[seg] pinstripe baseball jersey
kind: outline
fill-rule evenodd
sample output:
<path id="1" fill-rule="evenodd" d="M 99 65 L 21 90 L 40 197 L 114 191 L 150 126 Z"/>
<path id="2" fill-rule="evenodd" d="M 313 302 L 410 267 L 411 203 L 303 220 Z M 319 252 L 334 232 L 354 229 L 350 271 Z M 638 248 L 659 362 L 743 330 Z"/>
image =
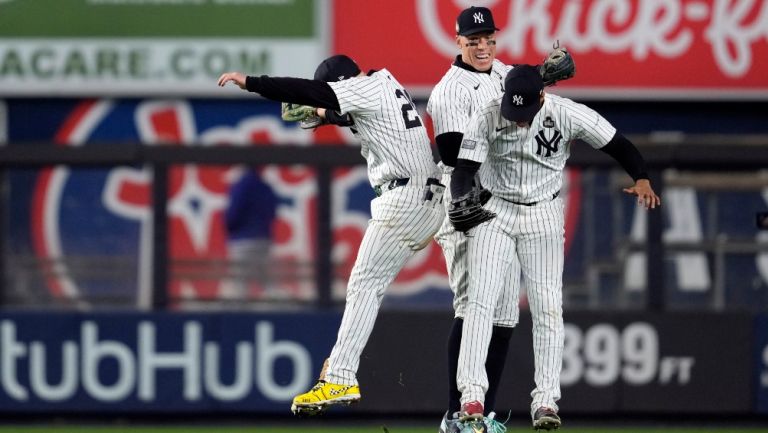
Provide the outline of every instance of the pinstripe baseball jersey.
<path id="1" fill-rule="evenodd" d="M 328 83 L 336 94 L 342 114 L 350 113 L 354 119 L 356 131 L 361 141 L 361 152 L 367 162 L 369 179 L 373 187 L 394 179 L 414 177 L 438 177 L 439 172 L 433 158 L 429 137 L 423 122 L 409 96 L 402 86 L 385 68 L 365 76 Z"/>
<path id="2" fill-rule="evenodd" d="M 442 200 L 444 186 L 433 181 L 439 176 L 439 170 L 433 159 L 430 143 L 425 127 L 406 91 L 387 70 L 383 69 L 366 75 L 328 83 L 338 99 L 341 114 L 350 114 L 354 121 L 354 128 L 361 141 L 361 153 L 367 159 L 369 180 L 374 187 L 396 179 L 408 178 L 408 183 L 377 190 L 377 196 L 371 203 L 371 216 L 349 279 L 345 308 L 336 341 L 330 355 L 325 377 L 329 382 L 339 384 L 357 384 L 356 375 L 363 350 L 372 331 L 384 293 L 411 256 L 428 245 L 444 219 Z"/>
<path id="3" fill-rule="evenodd" d="M 533 321 L 534 375 L 535 388 L 531 393 L 531 417 L 539 407 L 549 407 L 556 411 L 561 394 L 559 377 L 562 367 L 564 332 L 562 317 L 562 275 L 564 263 L 564 208 L 562 198 L 558 197 L 562 184 L 562 178 L 572 139 L 580 139 L 597 149 L 606 145 L 616 133 L 615 128 L 594 110 L 565 98 L 544 93 L 544 103 L 528 127 L 518 127 L 516 123 L 501 117 L 501 95 L 482 106 L 470 121 L 464 134 L 458 158 L 479 162 L 487 169 L 480 172 L 482 184 L 494 194 L 485 207 L 496 214 L 495 218 L 472 229 L 467 244 L 469 282 L 467 308 L 463 326 L 463 335 L 473 335 L 472 339 L 462 340 L 457 371 L 457 381 L 462 403 L 477 400 L 482 402 L 489 385 L 484 367 L 491 336 L 494 313 L 488 300 L 498 299 L 500 295 L 511 290 L 498 275 L 515 266 L 519 266 L 527 293 Z"/>
<path id="4" fill-rule="evenodd" d="M 502 94 L 504 79 L 507 73 L 512 67 L 503 63 L 495 59 L 489 73 L 471 71 L 453 64 L 433 90 L 427 103 L 427 111 L 432 117 L 435 135 L 451 132 L 464 132 L 474 111 L 490 100 Z"/>
<path id="5" fill-rule="evenodd" d="M 513 68 L 495 59 L 488 72 L 478 71 L 461 66 L 458 58 L 451 66 L 431 92 L 427 107 L 427 111 L 432 119 L 435 136 L 454 132 L 463 134 L 473 114 L 489 101 L 502 95 L 504 81 L 507 72 Z M 456 317 L 464 317 L 467 299 L 466 237 L 461 233 L 457 233 L 447 218 L 436 236 L 436 240 L 443 251 L 448 269 L 449 284 L 454 294 L 453 306 Z M 518 323 L 517 291 L 511 297 L 500 300 L 497 304 L 495 319 L 497 325 L 512 327 Z M 449 186 L 453 167 L 440 163 L 443 173 L 442 182 Z M 448 187 L 444 196 L 444 204 L 447 210 L 452 198 Z M 516 281 L 509 281 L 510 286 L 517 286 Z"/>
<path id="6" fill-rule="evenodd" d="M 563 182 L 563 170 L 570 153 L 571 140 L 581 139 L 596 149 L 603 147 L 614 137 L 616 130 L 609 122 L 593 109 L 563 97 L 545 93 L 545 102 L 529 127 L 518 127 L 515 123 L 503 118 L 500 111 L 502 96 L 491 100 L 472 118 L 462 141 L 459 158 L 481 162 L 487 169 L 480 172 L 482 184 L 496 196 L 512 202 L 531 203 L 550 199 L 561 190 Z"/>

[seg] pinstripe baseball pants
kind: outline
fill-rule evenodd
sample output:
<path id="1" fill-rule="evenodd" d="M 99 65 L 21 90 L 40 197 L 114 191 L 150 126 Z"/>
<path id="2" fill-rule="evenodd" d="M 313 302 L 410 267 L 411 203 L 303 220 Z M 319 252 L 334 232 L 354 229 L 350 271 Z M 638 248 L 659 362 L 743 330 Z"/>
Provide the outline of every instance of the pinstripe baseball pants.
<path id="1" fill-rule="evenodd" d="M 442 249 L 446 262 L 450 287 L 454 295 L 453 301 L 454 317 L 464 318 L 467 302 L 468 269 L 467 264 L 467 237 L 462 233 L 456 231 L 448 218 L 446 218 L 434 238 Z M 512 327 L 516 326 L 519 320 L 519 288 L 520 280 L 518 259 L 514 256 L 504 286 L 513 286 L 500 292 L 500 298 L 496 305 L 493 324 L 497 326 Z M 452 168 L 448 167 L 441 167 L 444 171 L 442 183 L 446 185 L 450 184 Z M 446 188 L 444 202 L 446 213 L 451 201 L 450 189 Z"/>
<path id="2" fill-rule="evenodd" d="M 438 185 L 426 186 L 426 179 L 411 178 L 407 185 L 384 191 L 382 195 L 371 202 L 372 217 L 365 232 L 348 284 L 345 309 L 336 342 L 331 352 L 326 378 L 330 382 L 340 384 L 357 384 L 356 374 L 362 352 L 373 328 L 384 293 L 410 257 L 430 243 L 445 216 L 442 200 L 444 187 Z M 424 200 L 427 188 L 432 189 L 431 199 Z"/>
<path id="3" fill-rule="evenodd" d="M 484 367 L 491 335 L 493 313 L 500 291 L 507 290 L 501 277 L 511 265 L 514 256 L 519 259 L 522 275 L 522 282 L 528 293 L 533 323 L 533 340 L 536 388 L 532 392 L 532 412 L 542 405 L 558 410 L 556 402 L 560 397 L 560 382 L 564 337 L 562 313 L 562 277 L 564 262 L 564 207 L 562 199 L 558 198 L 532 206 L 516 205 L 494 196 L 484 207 L 498 214 L 496 218 L 473 229 L 468 234 L 468 256 L 469 278 L 468 301 L 463 327 L 463 338 L 460 351 L 457 380 L 463 403 L 474 400 L 483 401 L 489 383 Z"/>

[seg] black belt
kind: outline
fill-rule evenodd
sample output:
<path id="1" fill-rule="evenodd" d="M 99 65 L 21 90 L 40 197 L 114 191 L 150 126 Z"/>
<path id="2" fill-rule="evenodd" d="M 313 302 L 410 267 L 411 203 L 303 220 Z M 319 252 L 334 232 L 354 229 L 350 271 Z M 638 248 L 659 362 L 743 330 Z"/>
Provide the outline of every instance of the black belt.
<path id="1" fill-rule="evenodd" d="M 376 186 L 373 188 L 376 196 L 379 197 L 385 191 L 394 189 L 398 187 L 404 186 L 408 184 L 411 178 L 398 178 L 400 179 L 395 179 Z M 442 185 L 438 179 L 434 178 L 428 178 L 426 184 L 427 185 Z"/>
<path id="2" fill-rule="evenodd" d="M 505 199 L 502 200 L 518 205 L 525 206 L 534 206 L 538 204 L 543 202 L 544 201 L 526 203 L 518 202 Z M 550 201 L 553 200 L 559 196 L 560 192 L 561 191 L 557 191 L 557 192 L 553 194 L 551 198 L 546 201 Z"/>

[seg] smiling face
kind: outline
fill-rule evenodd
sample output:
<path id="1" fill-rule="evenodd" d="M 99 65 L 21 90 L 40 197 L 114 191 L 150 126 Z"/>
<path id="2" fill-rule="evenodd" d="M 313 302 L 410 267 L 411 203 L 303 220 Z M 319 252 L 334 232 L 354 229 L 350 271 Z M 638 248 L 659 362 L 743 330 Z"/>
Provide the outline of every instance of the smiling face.
<path id="1" fill-rule="evenodd" d="M 456 41 L 461 53 L 461 57 L 463 62 L 473 67 L 479 71 L 489 71 L 496 56 L 496 44 L 494 32 L 485 32 L 483 33 L 478 33 L 466 36 L 457 36 Z"/>

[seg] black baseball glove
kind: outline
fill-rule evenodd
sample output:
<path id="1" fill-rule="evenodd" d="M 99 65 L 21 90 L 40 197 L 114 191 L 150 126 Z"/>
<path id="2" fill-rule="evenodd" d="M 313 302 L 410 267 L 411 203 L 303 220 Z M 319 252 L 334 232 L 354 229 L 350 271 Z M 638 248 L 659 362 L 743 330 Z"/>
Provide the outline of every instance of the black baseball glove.
<path id="1" fill-rule="evenodd" d="M 545 86 L 551 86 L 557 82 L 571 78 L 575 75 L 575 63 L 572 57 L 565 47 L 560 47 L 559 42 L 554 46 L 554 50 L 545 58 L 543 63 L 540 67 L 540 72 Z"/>
<path id="2" fill-rule="evenodd" d="M 480 224 L 496 217 L 495 213 L 483 208 L 481 200 L 481 189 L 473 189 L 468 193 L 461 197 L 452 201 L 449 207 L 448 214 L 449 219 L 456 230 L 465 233 Z"/>

